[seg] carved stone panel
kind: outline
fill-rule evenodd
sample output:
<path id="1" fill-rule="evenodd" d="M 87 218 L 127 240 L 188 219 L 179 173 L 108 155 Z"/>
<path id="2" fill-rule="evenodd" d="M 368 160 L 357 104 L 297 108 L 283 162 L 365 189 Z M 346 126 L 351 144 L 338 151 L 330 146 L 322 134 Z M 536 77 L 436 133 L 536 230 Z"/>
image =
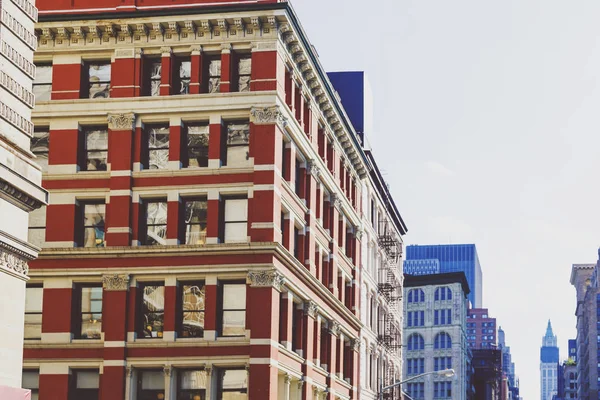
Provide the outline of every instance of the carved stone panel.
<path id="1" fill-rule="evenodd" d="M 129 275 L 123 274 L 122 275 L 116 274 L 109 275 L 103 275 L 103 286 L 105 291 L 127 291 L 129 287 L 129 279 L 130 279 Z"/>

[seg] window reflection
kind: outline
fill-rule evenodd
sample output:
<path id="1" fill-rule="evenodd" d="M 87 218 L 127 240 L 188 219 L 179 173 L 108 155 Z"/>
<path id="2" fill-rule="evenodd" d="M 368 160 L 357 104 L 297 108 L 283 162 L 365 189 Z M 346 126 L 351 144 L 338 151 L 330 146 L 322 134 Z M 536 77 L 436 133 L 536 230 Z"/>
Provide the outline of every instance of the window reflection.
<path id="1" fill-rule="evenodd" d="M 148 142 L 148 169 L 168 169 L 169 153 L 169 128 L 168 124 L 163 126 L 148 126 L 146 130 Z"/>
<path id="2" fill-rule="evenodd" d="M 102 287 L 80 287 L 80 301 L 81 307 L 80 312 L 81 316 L 80 329 L 78 333 L 79 337 L 83 339 L 101 339 L 102 325 L 102 299 L 103 291 Z"/>
<path id="3" fill-rule="evenodd" d="M 105 247 L 105 204 L 83 204 L 84 220 L 84 230 L 83 247 Z"/>
<path id="4" fill-rule="evenodd" d="M 28 238 L 28 242 L 36 246 L 41 248 L 45 241 L 46 215 L 46 206 L 41 206 L 40 208 L 33 211 L 29 213 L 29 223 Z"/>
<path id="5" fill-rule="evenodd" d="M 191 74 L 191 61 L 187 60 L 181 60 L 179 64 L 179 87 L 176 93 L 179 94 L 189 94 L 189 89 Z"/>
<path id="6" fill-rule="evenodd" d="M 221 58 L 210 60 L 209 64 L 209 68 L 208 93 L 216 93 L 220 92 L 221 74 Z"/>
<path id="7" fill-rule="evenodd" d="M 185 244 L 203 245 L 206 243 L 207 223 L 207 200 L 189 200 L 185 202 Z"/>
<path id="8" fill-rule="evenodd" d="M 106 128 L 91 127 L 87 127 L 83 129 L 85 141 L 85 153 L 86 157 L 85 161 L 84 170 L 89 171 L 107 171 L 108 140 L 108 132 Z"/>
<path id="9" fill-rule="evenodd" d="M 190 337 L 203 337 L 204 329 L 205 292 L 204 284 L 200 283 L 195 284 L 184 284 L 182 287 L 182 325 L 181 336 L 185 338 Z"/>
<path id="10" fill-rule="evenodd" d="M 146 338 L 163 338 L 164 312 L 164 286 L 148 284 L 142 287 L 143 298 L 142 301 L 142 306 L 141 337 Z"/>
<path id="11" fill-rule="evenodd" d="M 243 166 L 248 165 L 249 155 L 249 133 L 250 135 L 249 123 L 245 122 L 239 123 L 232 123 L 227 123 L 227 145 L 226 166 Z"/>
<path id="12" fill-rule="evenodd" d="M 207 375 L 205 370 L 182 370 L 178 372 L 179 382 L 177 396 L 177 400 L 205 400 L 205 395 L 207 384 Z"/>
<path id="13" fill-rule="evenodd" d="M 162 65 L 161 60 L 154 60 L 150 59 L 149 62 L 149 96 L 160 96 L 160 88 L 162 72 Z"/>
<path id="14" fill-rule="evenodd" d="M 49 141 L 49 131 L 48 127 L 36 127 L 34 130 L 34 135 L 31 141 L 31 150 L 36 156 L 35 162 L 41 167 L 43 172 L 47 172 L 48 168 Z"/>
<path id="15" fill-rule="evenodd" d="M 137 400 L 159 400 L 164 399 L 165 393 L 165 379 L 162 371 L 158 370 L 138 370 L 138 383 Z"/>
<path id="16" fill-rule="evenodd" d="M 247 56 L 239 59 L 238 70 L 238 92 L 245 92 L 250 91 L 251 69 L 251 56 Z"/>
<path id="17" fill-rule="evenodd" d="M 110 98 L 110 93 L 111 67 L 110 63 L 88 63 L 88 79 L 89 98 Z"/>
<path id="18" fill-rule="evenodd" d="M 248 238 L 247 227 L 247 223 L 248 199 L 225 199 L 224 216 L 224 243 L 247 242 Z"/>
<path id="19" fill-rule="evenodd" d="M 33 84 L 33 93 L 35 96 L 35 102 L 44 101 L 48 101 L 51 99 L 52 83 L 52 65 L 36 65 L 35 78 Z"/>
<path id="20" fill-rule="evenodd" d="M 144 244 L 147 245 L 166 245 L 167 212 L 167 202 L 148 202 L 146 205 L 146 234 Z"/>
<path id="21" fill-rule="evenodd" d="M 209 152 L 209 125 L 187 125 L 187 167 L 208 167 Z"/>
<path id="22" fill-rule="evenodd" d="M 246 370 L 240 369 L 235 370 L 233 369 L 221 371 L 219 383 L 220 386 L 221 400 L 246 400 L 248 397 L 247 393 L 248 377 Z"/>

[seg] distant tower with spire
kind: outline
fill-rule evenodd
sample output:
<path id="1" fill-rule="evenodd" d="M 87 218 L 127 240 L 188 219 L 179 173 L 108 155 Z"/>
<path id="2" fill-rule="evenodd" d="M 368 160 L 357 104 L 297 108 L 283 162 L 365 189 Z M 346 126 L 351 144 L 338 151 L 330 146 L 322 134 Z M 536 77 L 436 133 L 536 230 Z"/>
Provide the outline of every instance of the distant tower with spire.
<path id="1" fill-rule="evenodd" d="M 557 393 L 557 365 L 559 361 L 559 350 L 557 346 L 557 337 L 553 332 L 551 322 L 549 319 L 546 332 L 542 339 L 542 345 L 540 351 L 540 364 L 541 400 L 552 400 L 553 395 Z"/>

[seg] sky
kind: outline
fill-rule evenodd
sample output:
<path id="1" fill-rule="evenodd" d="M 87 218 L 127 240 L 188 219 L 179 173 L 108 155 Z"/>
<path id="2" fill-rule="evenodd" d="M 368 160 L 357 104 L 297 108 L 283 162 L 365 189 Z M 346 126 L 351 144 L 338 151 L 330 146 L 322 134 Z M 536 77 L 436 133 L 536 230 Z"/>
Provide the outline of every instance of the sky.
<path id="1" fill-rule="evenodd" d="M 492 1 L 470 0 L 377 0 L 369 2 L 353 0 L 294 0 L 293 5 L 326 70 L 366 70 L 374 96 L 374 130 L 368 134 L 375 155 L 409 230 L 406 244 L 476 243 L 483 271 L 484 304 L 506 332 L 525 400 L 539 399 L 539 348 L 550 318 L 561 348 L 561 358 L 566 358 L 567 340 L 575 337 L 575 292 L 569 281 L 572 263 L 596 263 L 600 244 L 600 44 L 600 3 L 596 0 L 512 0 Z"/>

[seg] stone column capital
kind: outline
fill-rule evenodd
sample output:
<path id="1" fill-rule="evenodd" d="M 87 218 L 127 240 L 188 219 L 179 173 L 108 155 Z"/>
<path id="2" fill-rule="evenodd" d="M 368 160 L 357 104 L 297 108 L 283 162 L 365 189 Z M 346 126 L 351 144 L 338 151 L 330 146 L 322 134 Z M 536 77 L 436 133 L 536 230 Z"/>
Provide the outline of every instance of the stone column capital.
<path id="1" fill-rule="evenodd" d="M 281 292 L 281 288 L 285 280 L 282 274 L 275 270 L 262 270 L 260 271 L 249 271 L 247 277 L 247 283 L 249 283 L 251 287 L 272 287 Z"/>
<path id="2" fill-rule="evenodd" d="M 127 291 L 129 288 L 129 283 L 130 277 L 126 274 L 112 274 L 110 275 L 103 275 L 103 287 L 105 291 Z"/>
<path id="3" fill-rule="evenodd" d="M 132 112 L 128 113 L 108 114 L 108 126 L 109 130 L 134 130 L 135 126 L 136 115 Z"/>

